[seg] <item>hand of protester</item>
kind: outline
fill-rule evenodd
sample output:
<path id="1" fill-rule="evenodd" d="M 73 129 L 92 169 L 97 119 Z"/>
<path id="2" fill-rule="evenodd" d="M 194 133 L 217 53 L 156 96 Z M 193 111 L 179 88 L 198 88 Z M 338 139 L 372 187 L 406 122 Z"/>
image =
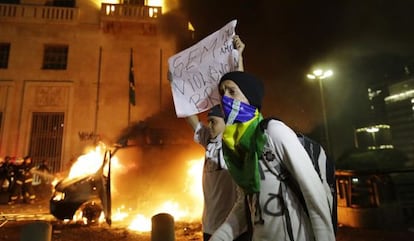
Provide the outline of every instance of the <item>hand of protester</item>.
<path id="1" fill-rule="evenodd" d="M 234 35 L 233 38 L 233 42 L 234 46 L 238 51 L 240 55 L 241 56 L 244 50 L 245 46 L 245 45 L 241 40 L 239 36 L 240 35 Z"/>
<path id="2" fill-rule="evenodd" d="M 238 50 L 239 55 L 238 57 L 237 70 L 240 71 L 244 71 L 243 55 L 242 54 L 244 50 L 245 46 L 245 45 L 241 40 L 239 36 L 240 35 L 237 35 L 233 36 L 233 43 L 234 47 Z"/>

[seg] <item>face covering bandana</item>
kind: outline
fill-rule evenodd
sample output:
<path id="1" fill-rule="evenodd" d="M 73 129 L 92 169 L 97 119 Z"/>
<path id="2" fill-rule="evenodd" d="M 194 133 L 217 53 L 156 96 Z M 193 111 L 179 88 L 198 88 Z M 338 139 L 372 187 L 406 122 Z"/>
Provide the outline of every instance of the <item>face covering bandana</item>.
<path id="1" fill-rule="evenodd" d="M 230 125 L 234 123 L 242 123 L 250 120 L 255 116 L 256 108 L 256 107 L 250 105 L 226 96 L 222 96 L 222 104 L 225 117 L 225 119 L 226 125 Z"/>
<path id="2" fill-rule="evenodd" d="M 223 149 L 224 159 L 233 178 L 238 185 L 243 188 L 246 193 L 256 193 L 260 191 L 259 159 L 262 153 L 264 144 L 266 139 L 265 136 L 259 127 L 259 124 L 263 118 L 258 109 L 246 104 L 234 100 L 228 97 L 223 96 L 223 107 L 227 121 L 226 128 L 223 134 Z M 241 111 L 241 105 L 245 105 L 249 108 L 244 108 L 245 111 Z M 249 112 L 253 109 L 255 110 L 251 113 Z M 233 118 L 228 118 L 231 116 L 236 116 Z"/>

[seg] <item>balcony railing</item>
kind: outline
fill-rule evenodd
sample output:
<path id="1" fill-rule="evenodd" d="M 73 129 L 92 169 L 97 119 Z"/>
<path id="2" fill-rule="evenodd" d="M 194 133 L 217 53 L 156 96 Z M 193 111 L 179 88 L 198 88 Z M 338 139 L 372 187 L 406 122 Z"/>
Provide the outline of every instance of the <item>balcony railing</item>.
<path id="1" fill-rule="evenodd" d="M 79 8 L 56 7 L 48 6 L 30 5 L 8 4 L 0 4 L 0 21 L 28 22 L 37 22 L 46 23 L 44 22 L 53 23 L 73 23 L 78 20 L 79 12 Z"/>
<path id="2" fill-rule="evenodd" d="M 161 11 L 161 7 L 150 6 L 122 4 L 114 4 L 102 3 L 101 12 L 101 21 L 117 21 L 140 22 L 144 22 L 153 21 L 162 15 Z"/>

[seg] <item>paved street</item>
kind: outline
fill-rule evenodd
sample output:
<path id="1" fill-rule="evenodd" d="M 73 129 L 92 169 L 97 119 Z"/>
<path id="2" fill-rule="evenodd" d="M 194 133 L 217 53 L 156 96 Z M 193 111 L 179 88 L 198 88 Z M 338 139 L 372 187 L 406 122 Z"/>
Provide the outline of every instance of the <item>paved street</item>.
<path id="1" fill-rule="evenodd" d="M 77 225 L 71 225 L 63 224 L 55 220 L 53 216 L 49 214 L 48 199 L 46 198 L 38 200 L 33 204 L 24 204 L 20 203 L 12 205 L 8 205 L 4 192 L 0 196 L 0 241 L 14 241 L 18 240 L 19 234 L 21 227 L 27 223 L 36 220 L 43 220 L 51 223 L 53 227 L 52 241 L 66 241 L 79 240 L 79 236 L 84 240 L 96 240 L 103 241 L 108 240 L 141 241 L 150 241 L 151 238 L 149 233 L 136 233 L 123 228 L 119 228 L 115 226 L 110 227 L 106 224 L 97 226 L 88 227 Z M 414 240 L 414 230 L 381 230 L 359 229 L 344 227 L 340 227 L 338 231 L 337 241 L 364 241 L 373 240 L 377 241 Z M 190 224 L 176 224 L 176 241 L 186 241 L 188 240 L 201 241 L 201 232 L 200 225 Z"/>

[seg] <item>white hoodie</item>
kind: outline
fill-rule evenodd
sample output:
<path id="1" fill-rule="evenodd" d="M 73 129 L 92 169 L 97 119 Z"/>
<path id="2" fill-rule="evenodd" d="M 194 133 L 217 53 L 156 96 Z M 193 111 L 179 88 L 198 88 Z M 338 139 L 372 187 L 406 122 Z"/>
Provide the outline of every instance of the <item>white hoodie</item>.
<path id="1" fill-rule="evenodd" d="M 248 201 L 254 224 L 253 227 L 253 241 L 289 241 L 288 226 L 286 219 L 286 214 L 283 210 L 283 205 L 286 205 L 291 222 L 293 237 L 293 241 L 334 241 L 335 237 L 331 220 L 330 210 L 326 191 L 318 176 L 306 151 L 301 144 L 293 130 L 292 130 L 282 122 L 277 120 L 271 120 L 268 124 L 265 134 L 268 140 L 265 145 L 265 149 L 275 150 L 276 158 L 272 161 L 260 160 L 261 177 L 260 188 L 260 192 Z M 243 198 L 239 198 L 227 219 L 213 235 L 210 241 L 218 241 L 233 240 L 233 234 L 238 231 L 242 225 L 247 225 L 247 219 L 245 215 L 245 206 Z M 283 163 L 291 175 L 297 182 L 303 194 L 308 209 L 309 217 L 305 212 L 295 193 L 281 184 L 276 175 L 271 172 L 278 173 L 279 163 Z"/>

